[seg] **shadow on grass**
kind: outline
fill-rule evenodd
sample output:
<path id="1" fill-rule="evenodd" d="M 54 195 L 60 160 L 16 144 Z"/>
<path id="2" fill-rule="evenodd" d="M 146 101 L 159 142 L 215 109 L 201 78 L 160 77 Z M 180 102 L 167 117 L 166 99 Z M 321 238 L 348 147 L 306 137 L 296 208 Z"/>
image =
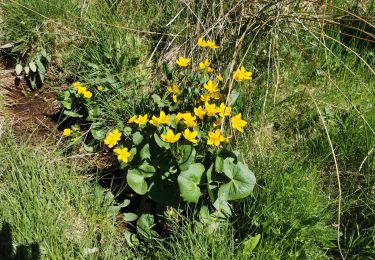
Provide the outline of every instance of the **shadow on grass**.
<path id="1" fill-rule="evenodd" d="M 29 245 L 19 245 L 14 249 L 13 245 L 13 241 L 11 229 L 9 223 L 4 223 L 0 231 L 0 260 L 33 260 L 40 259 L 40 249 L 38 243 L 33 243 Z"/>

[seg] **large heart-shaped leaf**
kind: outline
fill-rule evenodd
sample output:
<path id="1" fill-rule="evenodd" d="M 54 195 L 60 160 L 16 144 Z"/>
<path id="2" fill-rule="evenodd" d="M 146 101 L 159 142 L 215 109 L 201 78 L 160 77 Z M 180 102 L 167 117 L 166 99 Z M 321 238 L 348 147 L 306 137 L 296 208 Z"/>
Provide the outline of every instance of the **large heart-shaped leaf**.
<path id="1" fill-rule="evenodd" d="M 219 197 L 224 200 L 236 200 L 244 198 L 251 194 L 252 191 L 256 182 L 254 174 L 250 171 L 246 165 L 240 162 L 234 163 L 234 158 L 226 158 L 224 161 L 224 173 L 230 180 L 230 182 L 220 186 L 218 194 Z"/>
<path id="2" fill-rule="evenodd" d="M 129 171 L 128 169 L 127 180 L 127 181 L 130 187 L 137 193 L 141 195 L 145 194 L 147 192 L 148 186 L 145 180 L 146 177 L 144 173 L 137 169 L 130 169 Z"/>
<path id="3" fill-rule="evenodd" d="M 200 182 L 201 178 L 202 175 L 205 169 L 203 165 L 199 163 L 193 163 L 195 164 L 190 164 L 190 165 L 186 171 L 182 171 L 177 180 L 178 182 L 181 197 L 186 201 L 188 202 L 192 202 L 197 203 L 200 196 L 201 196 L 201 192 L 199 186 L 198 186 Z"/>

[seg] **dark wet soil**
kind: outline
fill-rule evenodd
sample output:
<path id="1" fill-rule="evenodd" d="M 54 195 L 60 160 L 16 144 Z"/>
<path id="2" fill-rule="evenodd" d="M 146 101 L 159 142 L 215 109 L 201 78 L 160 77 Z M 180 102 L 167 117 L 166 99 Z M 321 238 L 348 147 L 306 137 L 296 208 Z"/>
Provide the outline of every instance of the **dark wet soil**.
<path id="1" fill-rule="evenodd" d="M 60 106 L 57 100 L 57 93 L 45 86 L 41 89 L 35 90 L 30 89 L 25 79 L 21 77 L 17 77 L 13 66 L 5 66 L 3 62 L 0 66 L 0 93 L 2 104 L 1 116 L 7 119 L 7 122 L 11 125 L 13 133 L 17 136 L 33 135 L 33 140 L 44 140 L 49 137 L 53 137 L 57 130 L 56 122 L 53 120 L 54 116 L 60 111 Z"/>

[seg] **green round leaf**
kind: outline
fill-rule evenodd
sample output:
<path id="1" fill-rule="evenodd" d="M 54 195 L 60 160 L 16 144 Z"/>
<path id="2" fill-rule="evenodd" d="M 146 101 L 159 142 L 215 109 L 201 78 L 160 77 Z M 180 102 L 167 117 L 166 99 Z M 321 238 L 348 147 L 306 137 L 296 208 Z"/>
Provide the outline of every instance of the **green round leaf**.
<path id="1" fill-rule="evenodd" d="M 240 162 L 236 164 L 233 163 L 233 158 L 228 158 L 224 160 L 224 173 L 230 180 L 230 182 L 220 186 L 218 194 L 219 198 L 226 200 L 236 200 L 244 198 L 250 195 L 255 185 L 256 181 L 254 174 L 250 171 L 246 165 Z"/>
<path id="2" fill-rule="evenodd" d="M 130 222 L 137 220 L 138 217 L 137 214 L 129 212 L 130 213 L 124 213 L 124 217 L 125 221 Z"/>
<path id="3" fill-rule="evenodd" d="M 143 195 L 147 192 L 148 186 L 145 180 L 145 176 L 137 169 L 130 169 L 127 174 L 127 181 L 130 187 L 138 194 Z"/>
<path id="4" fill-rule="evenodd" d="M 199 163 L 195 163 L 190 165 L 186 171 L 182 171 L 177 180 L 178 182 L 181 197 L 186 201 L 188 202 L 192 202 L 197 203 L 200 196 L 201 196 L 201 192 L 199 186 L 198 186 L 200 182 L 201 178 L 202 175 L 205 170 L 204 166 Z"/>
<path id="5" fill-rule="evenodd" d="M 139 145 L 143 140 L 143 135 L 139 132 L 138 131 L 136 132 L 132 135 L 133 139 L 133 143 L 136 145 Z"/>

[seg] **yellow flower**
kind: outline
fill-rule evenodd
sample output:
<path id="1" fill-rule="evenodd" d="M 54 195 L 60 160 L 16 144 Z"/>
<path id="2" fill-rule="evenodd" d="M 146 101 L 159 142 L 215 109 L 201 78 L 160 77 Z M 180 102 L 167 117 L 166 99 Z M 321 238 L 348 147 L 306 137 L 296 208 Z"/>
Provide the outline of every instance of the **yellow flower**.
<path id="1" fill-rule="evenodd" d="M 131 117 L 128 121 L 128 123 L 134 123 L 137 118 L 137 115 L 135 115 Z"/>
<path id="2" fill-rule="evenodd" d="M 213 72 L 213 68 L 209 67 L 208 66 L 207 71 L 208 73 L 212 73 Z"/>
<path id="3" fill-rule="evenodd" d="M 216 44 L 214 41 L 208 40 L 206 43 L 207 47 L 208 47 L 212 49 L 215 49 L 220 47 L 217 45 Z"/>
<path id="4" fill-rule="evenodd" d="M 204 47 L 202 48 L 207 47 L 207 42 L 201 38 L 199 38 L 198 41 L 198 46 L 202 47 Z"/>
<path id="5" fill-rule="evenodd" d="M 220 81 L 223 81 L 223 78 L 221 74 L 219 74 L 215 77 Z"/>
<path id="6" fill-rule="evenodd" d="M 180 121 L 180 120 L 185 118 L 188 113 L 179 113 L 181 112 L 177 113 L 176 117 L 175 118 L 175 119 L 177 122 Z"/>
<path id="7" fill-rule="evenodd" d="M 83 97 L 87 99 L 90 99 L 92 96 L 93 95 L 92 92 L 88 91 L 84 91 L 83 93 Z"/>
<path id="8" fill-rule="evenodd" d="M 196 131 L 190 131 L 187 127 L 183 133 L 184 138 L 192 143 L 196 144 L 199 141 L 196 138 L 198 134 L 198 132 Z"/>
<path id="9" fill-rule="evenodd" d="M 204 62 L 200 62 L 199 65 L 199 69 L 204 70 L 204 69 L 208 69 L 211 63 L 208 59 L 207 60 L 206 58 Z"/>
<path id="10" fill-rule="evenodd" d="M 118 129 L 116 129 L 113 131 L 108 133 L 104 141 L 105 144 L 110 148 L 111 148 L 118 144 L 118 141 L 120 141 L 122 134 Z"/>
<path id="11" fill-rule="evenodd" d="M 241 119 L 241 113 L 237 114 L 237 115 L 232 117 L 231 119 L 231 123 L 233 127 L 234 128 L 239 131 L 242 132 L 243 132 L 243 127 L 246 126 L 247 122 L 246 121 Z"/>
<path id="12" fill-rule="evenodd" d="M 194 112 L 196 116 L 197 116 L 201 119 L 203 119 L 203 118 L 206 113 L 205 109 L 202 108 L 202 106 L 197 107 L 199 108 L 194 108 Z"/>
<path id="13" fill-rule="evenodd" d="M 184 118 L 184 123 L 189 127 L 195 127 L 197 124 L 196 120 L 196 116 L 193 116 L 189 113 L 185 113 L 184 117 L 183 120 Z"/>
<path id="14" fill-rule="evenodd" d="M 77 92 L 78 94 L 82 94 L 87 91 L 87 88 L 80 85 L 76 87 Z"/>
<path id="15" fill-rule="evenodd" d="M 176 134 L 175 135 L 171 129 L 168 129 L 166 135 L 162 134 L 161 135 L 162 140 L 169 143 L 173 143 L 177 142 L 180 138 L 181 137 L 181 133 Z"/>
<path id="16" fill-rule="evenodd" d="M 209 94 L 205 94 L 200 96 L 201 101 L 206 102 L 210 101 L 211 97 Z"/>
<path id="17" fill-rule="evenodd" d="M 176 103 L 177 101 L 177 96 L 176 95 L 172 95 L 173 102 Z"/>
<path id="18" fill-rule="evenodd" d="M 189 65 L 191 59 L 189 58 L 185 58 L 181 56 L 180 55 L 179 59 L 176 60 L 176 64 L 180 66 L 181 67 L 185 67 Z"/>
<path id="19" fill-rule="evenodd" d="M 218 112 L 221 117 L 227 116 L 230 116 L 231 114 L 231 107 L 227 106 L 227 108 L 223 102 L 222 104 L 221 102 L 220 107 L 217 108 L 217 114 Z"/>
<path id="20" fill-rule="evenodd" d="M 210 98 L 216 99 L 216 100 L 220 99 L 220 96 L 219 92 L 214 92 L 210 93 Z"/>
<path id="21" fill-rule="evenodd" d="M 251 80 L 252 78 L 252 72 L 246 71 L 246 70 L 243 65 L 241 68 L 236 70 L 233 76 L 234 80 L 238 82 L 245 80 Z"/>
<path id="22" fill-rule="evenodd" d="M 142 116 L 140 114 L 137 118 L 137 119 L 134 120 L 135 123 L 139 125 L 145 125 L 147 123 L 148 115 L 146 114 Z"/>
<path id="23" fill-rule="evenodd" d="M 209 104 L 207 101 L 205 104 L 205 109 L 208 116 L 212 116 L 216 114 L 217 113 L 217 109 L 216 104 Z"/>
<path id="24" fill-rule="evenodd" d="M 204 88 L 211 93 L 218 92 L 218 83 L 216 82 L 212 82 L 210 79 L 208 82 L 204 84 Z"/>
<path id="25" fill-rule="evenodd" d="M 82 87 L 81 83 L 77 81 L 78 82 L 74 82 L 72 85 L 73 87 L 77 89 L 78 87 Z"/>
<path id="26" fill-rule="evenodd" d="M 127 163 L 129 158 L 131 155 L 131 154 L 128 150 L 128 148 L 121 148 L 117 147 L 113 150 L 117 155 L 118 160 L 123 162 L 126 163 Z"/>
<path id="27" fill-rule="evenodd" d="M 150 119 L 150 123 L 154 125 L 155 126 L 157 126 L 161 124 L 167 124 L 169 123 L 170 115 L 166 115 L 164 111 L 160 111 L 160 113 L 159 117 L 157 117 L 153 116 L 152 119 L 151 121 Z"/>
<path id="28" fill-rule="evenodd" d="M 97 88 L 99 91 L 103 91 L 104 87 L 102 86 L 97 86 Z"/>
<path id="29" fill-rule="evenodd" d="M 180 86 L 173 84 L 175 85 L 169 86 L 167 87 L 167 91 L 170 93 L 175 94 L 179 94 L 181 91 L 179 87 Z"/>
<path id="30" fill-rule="evenodd" d="M 211 131 L 208 132 L 208 137 L 207 144 L 212 146 L 216 146 L 216 147 L 220 146 L 220 143 L 225 141 L 226 140 L 224 136 L 222 134 L 221 136 L 221 131 L 218 129 L 213 132 Z"/>
<path id="31" fill-rule="evenodd" d="M 66 136 L 70 136 L 72 132 L 73 131 L 69 128 L 67 128 L 63 130 L 63 135 Z"/>

